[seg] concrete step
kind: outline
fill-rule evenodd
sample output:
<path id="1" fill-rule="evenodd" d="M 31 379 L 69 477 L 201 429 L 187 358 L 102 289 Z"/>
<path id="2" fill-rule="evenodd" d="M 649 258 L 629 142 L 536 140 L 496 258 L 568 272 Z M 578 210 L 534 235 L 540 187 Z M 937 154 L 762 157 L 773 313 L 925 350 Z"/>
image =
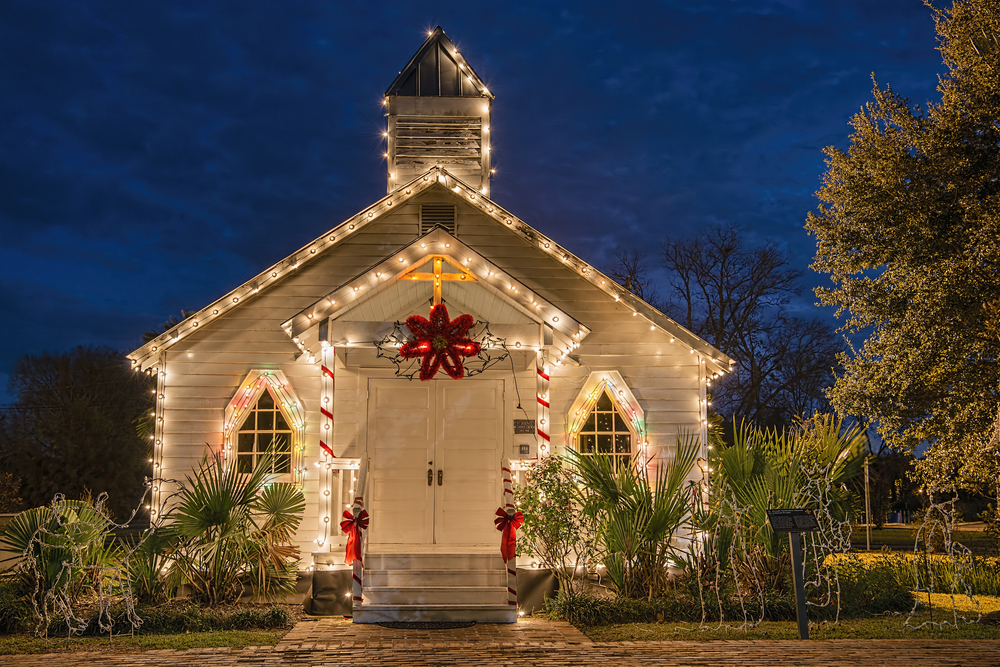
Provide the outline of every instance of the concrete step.
<path id="1" fill-rule="evenodd" d="M 422 553 L 405 554 L 393 553 L 369 553 L 365 557 L 365 569 L 381 571 L 390 570 L 458 570 L 462 571 L 477 570 L 503 570 L 503 563 L 499 553 L 493 554 L 480 553 L 452 554 Z"/>
<path id="2" fill-rule="evenodd" d="M 428 621 L 475 621 L 481 623 L 515 623 L 517 619 L 517 607 L 506 604 L 425 605 L 416 606 L 406 605 L 389 605 L 371 604 L 366 601 L 362 603 L 356 603 L 353 612 L 353 623 L 373 623 L 398 621 L 405 622 Z"/>
<path id="3" fill-rule="evenodd" d="M 487 586 L 506 587 L 507 576 L 505 570 L 499 569 L 462 570 L 448 569 L 405 569 L 379 570 L 366 568 L 364 574 L 365 587 L 414 587 L 418 586 L 435 587 L 460 586 Z"/>
<path id="4" fill-rule="evenodd" d="M 442 605 L 456 606 L 489 604 L 498 605 L 506 603 L 507 595 L 506 588 L 477 586 L 429 587 L 377 587 L 365 585 L 364 590 L 364 604 L 409 606 Z"/>

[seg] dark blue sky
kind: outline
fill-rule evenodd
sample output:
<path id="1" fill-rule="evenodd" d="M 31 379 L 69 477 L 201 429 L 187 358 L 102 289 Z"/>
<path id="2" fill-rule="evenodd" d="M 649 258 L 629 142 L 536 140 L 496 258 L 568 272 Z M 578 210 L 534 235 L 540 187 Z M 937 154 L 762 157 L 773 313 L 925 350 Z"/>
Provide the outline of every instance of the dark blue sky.
<path id="1" fill-rule="evenodd" d="M 189 2 L 4 0 L 0 5 L 0 251 L 0 404 L 12 400 L 6 391 L 9 368 L 20 355 L 102 343 L 127 351 L 169 315 L 201 307 L 385 194 L 381 95 L 433 27 L 439 23 L 496 95 L 492 122 L 495 200 L 597 266 L 606 267 L 617 247 L 656 247 L 664 236 L 688 236 L 707 224 L 739 223 L 755 237 L 784 242 L 796 268 L 806 270 L 814 248 L 802 225 L 823 171 L 823 146 L 847 146 L 850 116 L 871 98 L 871 73 L 917 103 L 936 98 L 936 75 L 943 71 L 929 9 L 919 0 L 689 0 L 681 2 L 438 3 L 294 1 Z M 808 272 L 807 287 L 821 279 Z"/>

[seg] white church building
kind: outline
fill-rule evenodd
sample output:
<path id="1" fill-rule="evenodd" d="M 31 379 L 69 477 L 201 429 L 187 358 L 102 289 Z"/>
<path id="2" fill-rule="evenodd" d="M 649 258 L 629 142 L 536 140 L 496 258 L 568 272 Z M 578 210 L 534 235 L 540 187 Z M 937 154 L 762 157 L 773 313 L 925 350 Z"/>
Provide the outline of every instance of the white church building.
<path id="1" fill-rule="evenodd" d="M 129 355 L 134 367 L 158 375 L 154 464 L 156 478 L 184 479 L 212 448 L 236 459 L 237 466 L 250 466 L 273 441 L 282 443 L 273 478 L 302 485 L 307 507 L 296 538 L 303 571 L 344 572 L 345 537 L 338 526 L 345 508 L 368 511 L 363 568 L 354 566 L 353 615 L 356 622 L 452 618 L 498 622 L 517 620 L 494 519 L 504 503 L 502 461 L 509 461 L 515 481 L 534 460 L 569 449 L 628 457 L 638 452 L 653 460 L 670 454 L 678 432 L 697 433 L 707 447 L 706 393 L 713 379 L 730 370 L 731 360 L 543 233 L 547 221 L 509 211 L 490 197 L 490 124 L 493 95 L 439 27 L 433 31 L 386 92 L 387 194 Z M 409 317 L 428 318 L 433 307 L 444 327 L 420 334 L 406 324 Z"/>

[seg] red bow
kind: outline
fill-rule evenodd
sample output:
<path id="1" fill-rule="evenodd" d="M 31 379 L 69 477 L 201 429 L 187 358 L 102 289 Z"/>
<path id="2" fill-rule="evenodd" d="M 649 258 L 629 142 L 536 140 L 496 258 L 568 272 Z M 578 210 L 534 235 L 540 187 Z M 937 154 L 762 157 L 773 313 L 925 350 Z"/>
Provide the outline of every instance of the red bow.
<path id="1" fill-rule="evenodd" d="M 501 552 L 502 557 L 505 563 L 513 559 L 516 554 L 516 528 L 519 528 L 523 523 L 523 515 L 521 511 L 517 511 L 512 514 L 508 514 L 503 508 L 499 508 L 496 512 L 497 517 L 494 521 L 498 531 L 502 531 Z"/>
<path id="2" fill-rule="evenodd" d="M 356 518 L 348 509 L 343 512 L 344 520 L 339 523 L 343 532 L 348 534 L 345 563 L 351 566 L 355 560 L 363 564 L 362 557 L 362 543 L 360 529 L 368 529 L 369 521 L 367 510 L 362 510 Z"/>

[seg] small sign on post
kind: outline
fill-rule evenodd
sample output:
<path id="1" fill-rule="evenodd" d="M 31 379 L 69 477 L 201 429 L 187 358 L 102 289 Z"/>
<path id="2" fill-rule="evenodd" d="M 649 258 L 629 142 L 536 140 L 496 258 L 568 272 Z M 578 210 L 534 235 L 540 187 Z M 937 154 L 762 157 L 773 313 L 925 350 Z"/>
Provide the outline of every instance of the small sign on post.
<path id="1" fill-rule="evenodd" d="M 809 639 L 804 589 L 804 577 L 801 550 L 800 533 L 819 530 L 819 526 L 813 511 L 808 509 L 776 509 L 766 511 L 769 522 L 774 532 L 788 532 L 794 583 L 796 595 L 796 604 L 800 639 Z"/>

